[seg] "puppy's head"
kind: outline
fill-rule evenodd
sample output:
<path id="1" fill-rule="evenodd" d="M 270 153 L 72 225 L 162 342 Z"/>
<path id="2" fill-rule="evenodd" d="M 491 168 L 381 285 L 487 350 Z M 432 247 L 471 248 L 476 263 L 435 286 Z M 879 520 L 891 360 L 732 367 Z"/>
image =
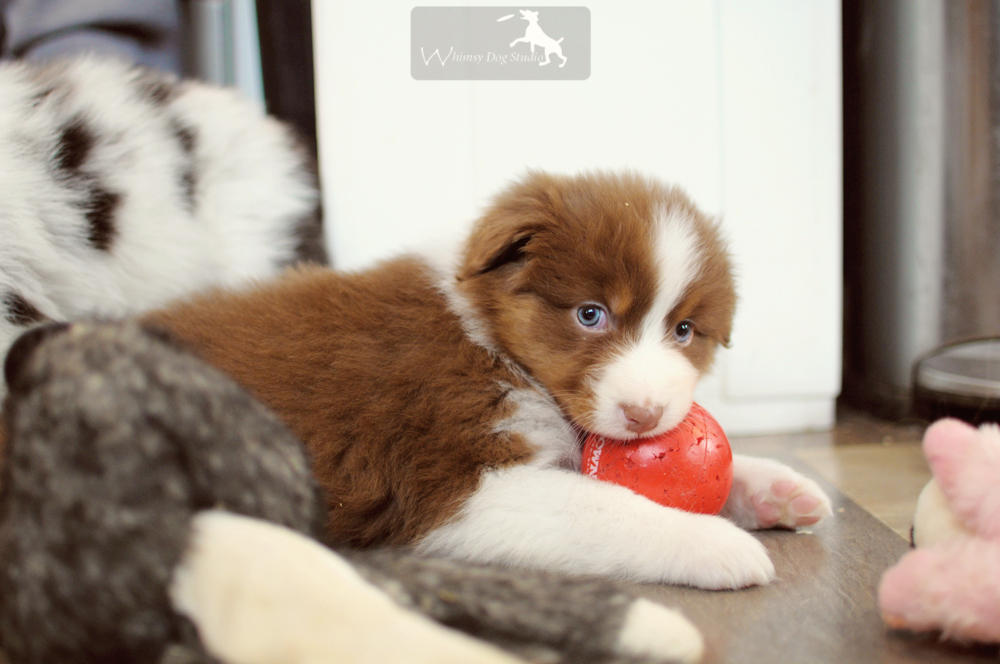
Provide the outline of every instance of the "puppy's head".
<path id="1" fill-rule="evenodd" d="M 715 223 L 698 211 L 683 193 L 631 173 L 619 174 L 591 173 L 572 178 L 532 173 L 500 194 L 477 224 L 466 245 L 457 276 L 457 289 L 470 303 L 483 335 L 546 387 L 575 426 L 620 440 L 652 435 L 674 428 L 688 413 L 697 379 L 709 367 L 716 345 L 728 343 L 735 303 L 731 264 Z"/>

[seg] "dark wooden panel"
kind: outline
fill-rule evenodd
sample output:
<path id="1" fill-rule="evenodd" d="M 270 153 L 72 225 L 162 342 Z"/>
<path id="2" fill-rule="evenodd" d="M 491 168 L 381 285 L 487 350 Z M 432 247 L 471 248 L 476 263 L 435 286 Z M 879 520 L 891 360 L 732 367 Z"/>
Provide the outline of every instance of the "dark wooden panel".
<path id="1" fill-rule="evenodd" d="M 268 112 L 294 126 L 315 158 L 317 144 L 312 36 L 311 5 L 310 0 L 256 0 L 257 17 L 260 42 L 263 81 L 267 108 Z"/>

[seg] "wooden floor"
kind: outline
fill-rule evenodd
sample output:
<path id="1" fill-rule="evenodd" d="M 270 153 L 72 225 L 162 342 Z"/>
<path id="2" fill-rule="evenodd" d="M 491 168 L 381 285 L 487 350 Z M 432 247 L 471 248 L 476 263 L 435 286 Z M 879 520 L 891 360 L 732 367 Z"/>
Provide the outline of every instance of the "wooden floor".
<path id="1" fill-rule="evenodd" d="M 735 451 L 774 457 L 818 480 L 834 501 L 835 518 L 799 533 L 773 531 L 759 534 L 776 564 L 778 580 L 768 587 L 731 592 L 709 592 L 685 588 L 636 586 L 637 592 L 670 606 L 680 607 L 704 633 L 707 644 L 705 663 L 848 663 L 961 662 L 998 661 L 997 647 L 964 648 L 940 643 L 932 636 L 920 638 L 886 630 L 878 614 L 876 593 L 881 574 L 908 550 L 908 542 L 901 534 L 908 532 L 917 495 L 929 476 L 918 446 L 922 428 L 890 426 L 849 413 L 836 432 L 733 440 Z"/>

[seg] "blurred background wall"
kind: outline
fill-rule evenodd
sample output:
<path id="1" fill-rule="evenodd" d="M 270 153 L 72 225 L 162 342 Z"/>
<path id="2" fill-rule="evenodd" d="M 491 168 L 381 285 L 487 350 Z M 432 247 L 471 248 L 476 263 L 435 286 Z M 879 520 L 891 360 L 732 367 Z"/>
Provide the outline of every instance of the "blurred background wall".
<path id="1" fill-rule="evenodd" d="M 313 12 L 320 161 L 330 250 L 336 266 L 352 270 L 410 247 L 427 247 L 458 236 L 493 193 L 530 167 L 568 173 L 594 168 L 634 168 L 685 188 L 702 209 L 721 218 L 738 266 L 740 299 L 732 349 L 722 352 L 713 375 L 701 385 L 697 397 L 733 434 L 830 428 L 841 383 L 841 6 L 835 0 L 590 1 L 592 58 L 590 79 L 580 81 L 417 81 L 410 76 L 410 3 L 392 0 L 372 4 L 315 0 Z"/>

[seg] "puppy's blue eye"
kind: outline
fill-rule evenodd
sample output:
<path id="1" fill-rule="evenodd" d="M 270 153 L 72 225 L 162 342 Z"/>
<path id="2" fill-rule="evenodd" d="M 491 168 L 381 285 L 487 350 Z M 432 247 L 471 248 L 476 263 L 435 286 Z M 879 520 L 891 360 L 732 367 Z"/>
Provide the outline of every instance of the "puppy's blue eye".
<path id="1" fill-rule="evenodd" d="M 603 328 L 607 322 L 607 313 L 601 306 L 589 304 L 581 306 L 577 309 L 577 318 L 581 325 L 592 330 Z"/>
<path id="2" fill-rule="evenodd" d="M 674 330 L 674 338 L 678 343 L 685 344 L 690 341 L 694 332 L 694 324 L 689 320 L 684 320 L 677 324 Z"/>

